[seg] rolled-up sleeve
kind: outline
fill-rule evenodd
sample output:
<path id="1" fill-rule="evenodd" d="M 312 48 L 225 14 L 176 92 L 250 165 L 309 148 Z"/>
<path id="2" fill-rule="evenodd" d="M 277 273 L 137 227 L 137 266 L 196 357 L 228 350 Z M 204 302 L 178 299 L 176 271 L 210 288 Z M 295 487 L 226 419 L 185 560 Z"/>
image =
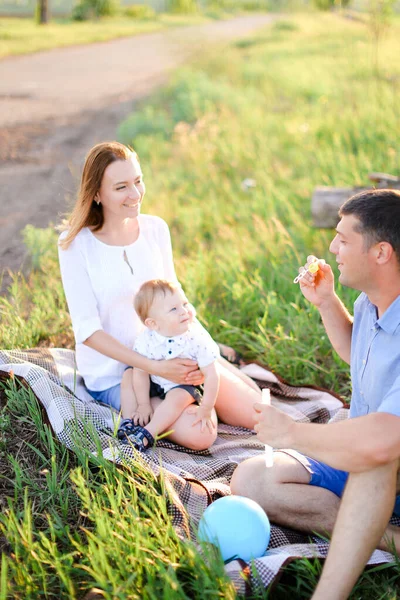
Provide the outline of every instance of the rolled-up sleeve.
<path id="1" fill-rule="evenodd" d="M 76 342 L 77 344 L 82 343 L 90 337 L 95 332 L 103 329 L 100 318 L 97 303 L 87 270 L 84 257 L 76 242 L 74 240 L 65 251 L 58 246 L 60 268 L 63 286 L 71 319 Z M 65 236 L 62 233 L 60 240 Z"/>

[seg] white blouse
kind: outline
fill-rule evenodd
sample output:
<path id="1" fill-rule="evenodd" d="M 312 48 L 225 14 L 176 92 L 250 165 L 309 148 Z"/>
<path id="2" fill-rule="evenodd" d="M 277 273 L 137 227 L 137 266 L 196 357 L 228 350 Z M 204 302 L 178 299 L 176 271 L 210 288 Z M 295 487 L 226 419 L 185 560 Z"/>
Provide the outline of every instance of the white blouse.
<path id="1" fill-rule="evenodd" d="M 59 257 L 62 280 L 70 314 L 76 342 L 76 360 L 78 369 L 83 378 L 88 389 L 96 391 L 107 389 L 120 383 L 126 365 L 104 355 L 82 343 L 98 330 L 103 330 L 128 348 L 133 348 L 135 337 L 144 327 L 133 307 L 133 297 L 144 282 L 151 279 L 161 278 L 177 282 L 173 261 L 171 241 L 168 225 L 159 217 L 147 215 L 139 215 L 139 236 L 135 242 L 126 246 L 112 246 L 101 242 L 87 227 L 81 230 L 66 251 L 59 248 Z M 62 240 L 68 233 L 64 231 L 58 239 Z"/>

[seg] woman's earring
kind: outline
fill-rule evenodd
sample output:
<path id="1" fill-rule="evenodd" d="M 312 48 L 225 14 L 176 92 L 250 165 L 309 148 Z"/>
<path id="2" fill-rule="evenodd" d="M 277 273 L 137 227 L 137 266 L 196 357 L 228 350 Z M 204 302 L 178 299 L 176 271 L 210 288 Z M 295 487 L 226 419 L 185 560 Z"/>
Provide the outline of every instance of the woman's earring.
<path id="1" fill-rule="evenodd" d="M 98 206 L 100 205 L 100 200 L 99 200 L 95 198 L 95 201 Z"/>

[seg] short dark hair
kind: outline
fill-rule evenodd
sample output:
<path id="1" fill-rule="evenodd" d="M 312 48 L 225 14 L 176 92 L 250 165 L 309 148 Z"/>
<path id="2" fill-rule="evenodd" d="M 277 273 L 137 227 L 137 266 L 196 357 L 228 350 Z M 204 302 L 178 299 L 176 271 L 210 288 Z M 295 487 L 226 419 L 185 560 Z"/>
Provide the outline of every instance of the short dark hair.
<path id="1" fill-rule="evenodd" d="M 370 248 L 373 244 L 384 241 L 389 243 L 392 246 L 400 265 L 400 191 L 388 189 L 376 189 L 361 192 L 353 196 L 342 205 L 339 211 L 339 216 L 348 215 L 352 214 L 359 219 L 359 225 L 354 229 L 363 235 L 366 243 L 366 247 Z"/>

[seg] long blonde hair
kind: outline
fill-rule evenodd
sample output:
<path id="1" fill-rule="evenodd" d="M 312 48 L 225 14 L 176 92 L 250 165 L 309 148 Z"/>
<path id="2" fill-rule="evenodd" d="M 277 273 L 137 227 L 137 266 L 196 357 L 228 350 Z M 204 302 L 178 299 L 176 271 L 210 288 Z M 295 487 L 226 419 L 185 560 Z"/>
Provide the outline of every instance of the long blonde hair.
<path id="1" fill-rule="evenodd" d="M 129 160 L 133 155 L 137 158 L 136 153 L 123 144 L 114 141 L 112 142 L 103 142 L 96 145 L 91 149 L 86 157 L 76 203 L 68 219 L 64 221 L 60 228 L 62 230 L 69 230 L 64 239 L 60 243 L 60 247 L 65 250 L 84 227 L 90 227 L 92 231 L 97 231 L 102 228 L 104 222 L 104 218 L 102 206 L 96 203 L 95 198 L 100 188 L 105 170 L 110 164 L 118 160 Z"/>

